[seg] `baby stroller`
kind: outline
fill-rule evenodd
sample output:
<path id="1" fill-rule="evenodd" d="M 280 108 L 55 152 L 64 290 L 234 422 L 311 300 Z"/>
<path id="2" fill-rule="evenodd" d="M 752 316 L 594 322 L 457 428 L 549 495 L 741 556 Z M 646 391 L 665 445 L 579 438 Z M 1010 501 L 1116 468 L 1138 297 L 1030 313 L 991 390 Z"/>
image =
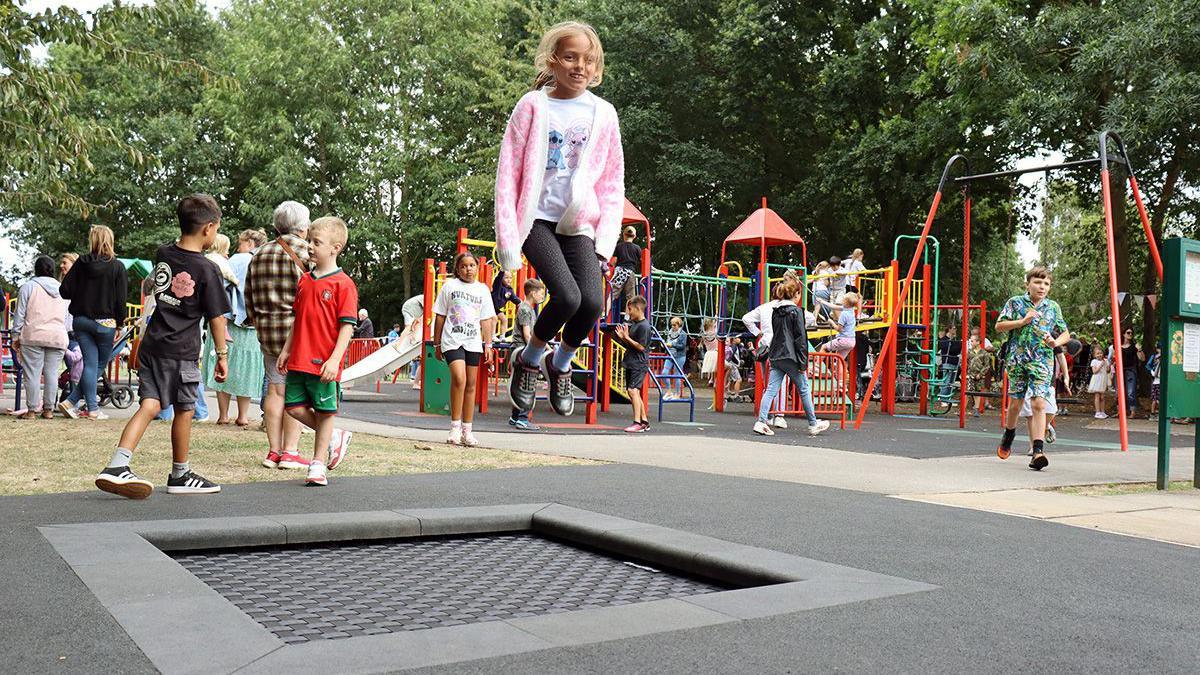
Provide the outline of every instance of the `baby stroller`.
<path id="1" fill-rule="evenodd" d="M 107 374 L 109 365 L 113 359 L 120 356 L 134 333 L 135 326 L 130 325 L 123 328 L 118 334 L 108 358 L 100 365 L 97 386 L 97 397 L 99 406 L 105 406 L 111 403 L 115 408 L 124 409 L 130 407 L 134 399 L 134 390 L 132 382 L 124 383 L 110 381 Z M 68 357 L 68 367 L 59 377 L 59 401 L 65 401 L 78 384 L 82 371 L 82 359 L 72 363 Z"/>

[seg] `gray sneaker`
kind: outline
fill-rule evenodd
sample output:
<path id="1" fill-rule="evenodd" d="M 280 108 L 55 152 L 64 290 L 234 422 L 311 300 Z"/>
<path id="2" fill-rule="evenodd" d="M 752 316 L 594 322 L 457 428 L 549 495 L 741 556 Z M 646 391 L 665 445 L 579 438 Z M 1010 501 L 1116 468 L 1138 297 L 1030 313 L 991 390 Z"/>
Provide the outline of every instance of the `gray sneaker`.
<path id="1" fill-rule="evenodd" d="M 548 397 L 553 410 L 561 416 L 569 416 L 573 413 L 574 403 L 574 397 L 571 379 L 571 368 L 564 372 L 555 371 L 551 365 L 552 353 L 548 352 L 543 359 L 542 370 L 549 385 Z"/>
<path id="2" fill-rule="evenodd" d="M 536 366 L 526 364 L 522 358 L 524 347 L 520 347 L 512 351 L 510 359 L 514 371 L 509 382 L 509 393 L 512 406 L 523 413 L 527 414 L 533 410 L 536 401 L 537 385 L 540 369 Z"/>

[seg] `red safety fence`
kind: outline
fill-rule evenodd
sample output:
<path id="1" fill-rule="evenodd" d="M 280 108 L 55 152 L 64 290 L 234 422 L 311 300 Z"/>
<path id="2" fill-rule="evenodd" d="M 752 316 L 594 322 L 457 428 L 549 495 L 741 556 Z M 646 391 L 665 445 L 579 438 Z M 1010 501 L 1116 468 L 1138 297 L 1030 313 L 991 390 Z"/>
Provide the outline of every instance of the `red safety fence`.
<path id="1" fill-rule="evenodd" d="M 840 421 L 841 428 L 845 428 L 846 419 L 852 414 L 852 399 L 850 395 L 850 371 L 845 360 L 836 353 L 825 353 L 813 352 L 808 355 L 807 377 L 814 410 L 818 417 L 831 417 Z M 798 388 L 789 380 L 785 378 L 784 387 L 772 407 L 772 414 L 793 415 L 804 415 Z"/>
<path id="2" fill-rule="evenodd" d="M 349 344 L 345 355 L 343 367 L 348 367 L 357 363 L 376 351 L 381 347 L 382 343 L 380 339 L 374 338 L 363 338 L 359 339 L 352 339 Z"/>

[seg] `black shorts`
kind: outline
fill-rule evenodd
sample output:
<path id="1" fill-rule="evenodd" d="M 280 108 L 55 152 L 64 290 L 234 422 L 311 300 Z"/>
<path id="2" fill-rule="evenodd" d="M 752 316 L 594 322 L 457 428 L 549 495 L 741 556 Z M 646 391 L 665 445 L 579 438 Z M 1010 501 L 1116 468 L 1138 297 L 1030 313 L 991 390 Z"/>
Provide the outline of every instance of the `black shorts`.
<path id="1" fill-rule="evenodd" d="M 626 388 L 640 388 L 644 382 L 647 371 L 646 366 L 639 365 L 633 367 L 625 366 L 625 378 Z"/>
<path id="2" fill-rule="evenodd" d="M 457 361 L 465 361 L 468 367 L 474 367 L 479 365 L 481 361 L 482 352 L 467 351 L 464 347 L 460 347 L 447 351 L 443 351 L 443 357 L 447 364 Z"/>

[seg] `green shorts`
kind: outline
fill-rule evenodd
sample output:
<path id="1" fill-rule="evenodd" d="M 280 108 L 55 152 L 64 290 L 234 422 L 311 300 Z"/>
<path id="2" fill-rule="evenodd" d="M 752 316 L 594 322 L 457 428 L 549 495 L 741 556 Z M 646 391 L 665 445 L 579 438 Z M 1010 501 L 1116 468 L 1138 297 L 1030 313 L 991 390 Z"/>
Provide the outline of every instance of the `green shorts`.
<path id="1" fill-rule="evenodd" d="M 327 413 L 337 413 L 340 397 L 340 383 L 336 381 L 327 383 L 322 382 L 320 376 L 308 373 L 290 371 L 286 374 L 285 393 L 285 408 L 310 407 L 318 412 Z"/>
<path id="2" fill-rule="evenodd" d="M 1008 397 L 1013 398 L 1031 399 L 1036 398 L 1049 399 L 1053 392 L 1053 361 L 1038 359 L 1024 362 L 1010 362 L 1006 368 L 1008 376 Z"/>

